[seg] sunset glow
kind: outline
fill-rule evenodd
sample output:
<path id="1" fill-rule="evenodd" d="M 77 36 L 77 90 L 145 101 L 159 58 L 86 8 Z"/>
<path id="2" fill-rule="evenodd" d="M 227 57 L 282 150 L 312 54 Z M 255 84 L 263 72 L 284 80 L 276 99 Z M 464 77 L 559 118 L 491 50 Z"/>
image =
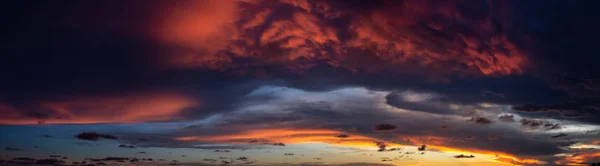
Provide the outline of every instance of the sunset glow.
<path id="1" fill-rule="evenodd" d="M 10 0 L 5 3 L 0 65 L 0 166 L 38 165 L 79 166 L 221 166 L 238 165 L 261 166 L 556 166 L 600 166 L 600 58 L 596 54 L 600 14 L 596 14 L 600 1 L 567 0 L 230 0 Z"/>

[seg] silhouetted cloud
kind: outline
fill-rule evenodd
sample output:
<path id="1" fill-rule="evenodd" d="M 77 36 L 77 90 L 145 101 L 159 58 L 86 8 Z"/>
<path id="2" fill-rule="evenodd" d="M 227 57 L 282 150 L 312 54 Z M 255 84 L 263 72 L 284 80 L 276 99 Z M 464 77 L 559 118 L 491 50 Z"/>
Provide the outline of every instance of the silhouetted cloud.
<path id="1" fill-rule="evenodd" d="M 473 158 L 476 156 L 472 155 L 468 155 L 458 154 L 460 155 L 455 155 L 454 158 Z"/>
<path id="2" fill-rule="evenodd" d="M 550 136 L 553 138 L 556 138 L 568 136 L 566 135 L 568 134 L 560 133 L 557 135 Z"/>
<path id="3" fill-rule="evenodd" d="M 5 150 L 10 151 L 21 151 L 22 149 L 15 148 L 9 147 L 5 147 Z"/>
<path id="4" fill-rule="evenodd" d="M 389 146 L 384 142 L 375 142 L 376 146 L 380 149 L 376 150 L 379 152 L 383 152 L 387 150 L 385 149 Z"/>
<path id="5" fill-rule="evenodd" d="M 347 138 L 351 136 L 344 134 L 340 134 L 342 135 L 337 135 L 334 137 L 341 138 Z"/>
<path id="6" fill-rule="evenodd" d="M 103 134 L 92 132 L 82 132 L 84 133 L 77 134 L 75 137 L 82 140 L 96 141 L 100 139 L 100 138 L 107 139 L 115 140 L 118 138 L 115 136 L 107 134 Z"/>
<path id="7" fill-rule="evenodd" d="M 468 121 L 472 121 L 478 124 L 482 124 L 484 125 L 491 124 L 492 122 L 491 120 L 485 117 L 473 117 Z"/>
<path id="8" fill-rule="evenodd" d="M 521 126 L 527 128 L 527 129 L 538 130 L 553 130 L 560 129 L 562 128 L 560 124 L 546 120 L 538 119 L 532 119 L 524 118 L 520 120 Z"/>
<path id="9" fill-rule="evenodd" d="M 46 165 L 61 165 L 66 163 L 65 161 L 56 159 L 38 159 L 40 160 L 36 160 L 35 164 Z"/>
<path id="10" fill-rule="evenodd" d="M 504 115 L 500 115 L 498 118 L 498 120 L 505 122 L 512 122 L 516 121 L 514 119 L 514 115 L 510 114 L 502 114 Z"/>
<path id="11" fill-rule="evenodd" d="M 285 144 L 280 142 L 278 143 L 274 143 L 271 145 L 278 146 L 285 146 Z"/>
<path id="12" fill-rule="evenodd" d="M 135 146 L 131 145 L 126 145 L 123 144 L 119 145 L 119 147 L 124 148 L 135 148 Z"/>
<path id="13" fill-rule="evenodd" d="M 397 126 L 389 124 L 377 124 L 379 125 L 375 125 L 373 128 L 374 131 L 392 131 L 398 128 Z"/>

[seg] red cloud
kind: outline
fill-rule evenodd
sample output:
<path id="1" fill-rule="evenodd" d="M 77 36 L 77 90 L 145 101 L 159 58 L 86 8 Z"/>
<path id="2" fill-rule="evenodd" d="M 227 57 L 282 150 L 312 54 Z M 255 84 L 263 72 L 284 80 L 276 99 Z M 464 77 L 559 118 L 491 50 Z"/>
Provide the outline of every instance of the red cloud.
<path id="1" fill-rule="evenodd" d="M 3 114 L 0 117 L 0 124 L 12 124 L 59 123 L 132 123 L 152 121 L 160 121 L 177 119 L 184 109 L 196 106 L 200 103 L 189 97 L 176 94 L 138 94 L 140 95 L 125 96 L 87 97 L 61 101 L 45 101 L 39 102 L 39 107 L 34 110 L 23 110 L 7 105 L 0 105 L 0 112 Z M 31 116 L 32 113 L 43 115 L 42 117 Z"/>
<path id="2" fill-rule="evenodd" d="M 278 66 L 291 71 L 302 71 L 317 65 L 323 64 L 352 71 L 368 71 L 391 70 L 399 72 L 417 72 L 421 71 L 444 74 L 455 73 L 471 75 L 505 75 L 522 73 L 528 61 L 523 50 L 502 33 L 498 32 L 497 21 L 491 20 L 494 13 L 501 13 L 508 9 L 501 8 L 492 10 L 480 18 L 470 18 L 462 15 L 459 10 L 460 6 L 451 2 L 436 3 L 417 1 L 406 1 L 399 5 L 357 12 L 347 8 L 337 7 L 329 1 L 312 1 L 298 0 L 292 1 L 212 2 L 207 5 L 223 9 L 205 15 L 214 9 L 193 8 L 194 4 L 181 7 L 183 12 L 179 12 L 158 27 L 165 27 L 162 35 L 188 42 L 184 45 L 194 48 L 166 58 L 169 65 L 179 67 L 205 68 L 218 70 L 235 69 L 248 69 L 253 67 Z M 191 42 L 187 39 L 202 40 L 204 42 Z M 344 21 L 348 22 L 346 26 L 338 24 Z M 172 10 L 180 10 L 175 5 Z"/>
<path id="3" fill-rule="evenodd" d="M 387 1 L 382 5 L 370 5 L 359 10 L 335 1 L 279 0 L 259 0 L 231 1 L 209 0 L 197 1 L 193 0 L 171 1 L 150 0 L 143 3 L 112 5 L 106 1 L 81 5 L 65 19 L 77 28 L 91 29 L 95 31 L 114 31 L 157 41 L 166 49 L 156 52 L 158 61 L 168 67 L 183 68 L 199 68 L 203 69 L 260 72 L 254 69 L 269 67 L 291 72 L 302 72 L 319 65 L 325 65 L 349 71 L 416 73 L 427 75 L 506 75 L 523 73 L 528 65 L 528 60 L 525 49 L 514 41 L 527 41 L 523 35 L 509 37 L 511 22 L 509 5 L 501 4 L 511 2 L 493 2 L 481 1 L 481 6 L 475 7 L 455 1 L 421 1 L 417 0 L 395 1 Z"/>

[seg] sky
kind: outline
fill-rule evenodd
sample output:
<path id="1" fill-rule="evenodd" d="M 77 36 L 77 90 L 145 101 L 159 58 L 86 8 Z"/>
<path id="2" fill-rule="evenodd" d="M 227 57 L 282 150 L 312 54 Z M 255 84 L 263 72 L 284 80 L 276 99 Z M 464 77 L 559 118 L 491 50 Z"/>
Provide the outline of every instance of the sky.
<path id="1" fill-rule="evenodd" d="M 353 166 L 518 165 L 600 165 L 600 69 L 596 46 L 600 27 L 597 1 L 537 0 L 269 0 L 88 0 L 84 1 L 14 0 L 3 3 L 0 68 L 0 165 L 128 165 L 151 166 L 164 165 L 201 166 L 224 165 Z"/>

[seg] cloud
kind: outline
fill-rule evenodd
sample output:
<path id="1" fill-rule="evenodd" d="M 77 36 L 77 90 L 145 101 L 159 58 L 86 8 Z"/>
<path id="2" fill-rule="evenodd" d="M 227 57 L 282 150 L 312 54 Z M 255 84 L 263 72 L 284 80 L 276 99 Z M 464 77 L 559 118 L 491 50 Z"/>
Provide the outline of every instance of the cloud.
<path id="1" fill-rule="evenodd" d="M 84 133 L 77 134 L 75 137 L 78 139 L 92 141 L 96 141 L 100 139 L 100 138 L 107 139 L 115 140 L 118 139 L 117 137 L 112 135 L 106 134 L 97 133 L 93 132 L 82 132 Z"/>
<path id="2" fill-rule="evenodd" d="M 9 147 L 5 147 L 5 150 L 10 151 L 21 151 L 21 149 Z"/>
<path id="3" fill-rule="evenodd" d="M 500 116 L 499 115 L 498 120 L 505 122 L 512 122 L 516 121 L 514 119 L 514 115 L 510 114 L 504 114 Z"/>
<path id="4" fill-rule="evenodd" d="M 394 125 L 388 124 L 377 124 L 379 125 L 375 125 L 373 128 L 374 131 L 392 131 L 397 129 L 398 127 Z"/>
<path id="5" fill-rule="evenodd" d="M 196 100 L 182 95 L 165 93 L 159 93 L 157 94 L 144 94 L 124 96 L 120 96 L 92 97 L 72 99 L 61 101 L 41 101 L 35 110 L 18 110 L 14 111 L 8 110 L 8 116 L 4 116 L 0 119 L 0 123 L 9 124 L 31 124 L 41 120 L 45 124 L 68 123 L 131 123 L 151 121 L 160 121 L 178 119 L 185 109 L 196 106 L 199 104 Z"/>
<path id="6" fill-rule="evenodd" d="M 390 67 L 393 71 L 414 72 L 421 68 L 442 75 L 453 73 L 465 73 L 469 75 L 505 75 L 522 73 L 527 62 L 523 50 L 498 29 L 501 23 L 488 18 L 470 18 L 465 15 L 452 15 L 450 11 L 458 11 L 462 4 L 452 3 L 423 3 L 416 1 L 407 1 L 402 6 L 395 3 L 378 6 L 358 12 L 354 9 L 332 2 L 321 1 L 317 2 L 305 1 L 299 5 L 285 1 L 264 1 L 260 3 L 238 2 L 216 3 L 212 1 L 197 3 L 187 2 L 180 5 L 169 5 L 175 12 L 171 15 L 159 17 L 158 24 L 150 24 L 150 29 L 163 29 L 162 36 L 170 41 L 184 41 L 187 47 L 201 47 L 197 49 L 179 51 L 165 61 L 172 66 L 188 68 L 206 68 L 216 70 L 242 70 L 237 72 L 260 72 L 244 70 L 242 66 L 253 68 L 274 67 L 295 72 L 304 71 L 320 65 L 324 65 L 351 71 L 380 71 Z M 434 6 L 448 8 L 447 12 L 432 10 L 422 10 Z M 341 21 L 347 21 L 346 25 L 336 25 Z M 484 2 L 481 6 L 492 6 Z M 204 22 L 212 22 L 212 24 L 199 24 Z M 159 12 L 151 7 L 151 12 Z M 199 8 L 208 10 L 190 10 Z M 511 9 L 505 8 L 495 12 Z"/>
<path id="7" fill-rule="evenodd" d="M 344 134 L 340 134 L 342 135 L 337 135 L 333 137 L 342 138 L 347 138 L 351 136 Z"/>
<path id="8" fill-rule="evenodd" d="M 485 125 L 493 123 L 494 122 L 489 119 L 484 117 L 473 117 L 468 121 L 471 121 L 477 124 L 481 124 Z"/>
<path id="9" fill-rule="evenodd" d="M 387 105 L 386 98 L 391 92 L 350 88 L 319 92 L 304 91 L 291 88 L 263 87 L 256 90 L 244 98 L 247 102 L 242 101 L 243 106 L 231 112 L 219 114 L 191 123 L 197 126 L 193 128 L 186 128 L 173 134 L 175 143 L 164 142 L 167 146 L 186 147 L 199 144 L 233 144 L 247 148 L 259 148 L 265 143 L 281 142 L 290 145 L 311 142 L 317 142 L 340 145 L 373 147 L 373 142 L 383 142 L 410 146 L 427 144 L 427 148 L 443 151 L 459 151 L 476 155 L 487 154 L 501 154 L 505 156 L 536 156 L 551 155 L 562 153 L 564 147 L 572 145 L 574 141 L 553 140 L 549 137 L 537 139 L 530 139 L 538 133 L 543 134 L 548 130 L 540 130 L 535 133 L 524 132 L 512 123 L 489 123 L 473 126 L 472 122 L 466 121 L 464 116 L 449 114 L 433 114 L 422 111 L 403 110 Z M 480 115 L 499 117 L 506 114 L 501 111 L 511 111 L 509 106 L 489 104 L 462 104 L 467 107 L 477 108 Z M 301 120 L 272 122 L 258 121 L 252 124 L 237 124 L 233 119 L 247 118 L 258 119 L 274 116 L 282 118 L 299 116 Z M 376 123 L 398 126 L 393 133 L 378 132 L 372 129 Z M 261 98 L 263 93 L 273 97 L 261 102 L 255 101 L 254 97 Z M 472 139 L 470 138 L 487 138 L 494 135 L 502 135 L 502 139 Z M 334 137 L 343 134 L 351 134 L 351 137 L 341 139 Z M 442 130 L 440 126 L 449 124 L 453 127 Z M 511 113 L 514 118 L 524 118 Z M 430 123 L 421 123 L 426 120 Z M 493 145 L 488 141 L 494 141 Z M 524 146 L 514 146 L 518 144 Z"/>
<path id="10" fill-rule="evenodd" d="M 524 118 L 520 120 L 521 126 L 527 128 L 525 129 L 538 130 L 555 130 L 560 129 L 562 128 L 560 124 L 552 122 L 547 120 L 537 119 L 530 119 Z"/>
<path id="11" fill-rule="evenodd" d="M 470 155 L 465 155 L 461 154 L 459 155 L 455 155 L 454 158 L 473 158 L 476 156 Z"/>
<path id="12" fill-rule="evenodd" d="M 58 165 L 65 164 L 65 161 L 54 159 L 38 159 L 40 160 L 36 160 L 35 164 L 46 165 Z"/>
<path id="13" fill-rule="evenodd" d="M 122 144 L 118 146 L 121 148 L 135 148 L 135 146 L 131 145 L 126 145 Z"/>

